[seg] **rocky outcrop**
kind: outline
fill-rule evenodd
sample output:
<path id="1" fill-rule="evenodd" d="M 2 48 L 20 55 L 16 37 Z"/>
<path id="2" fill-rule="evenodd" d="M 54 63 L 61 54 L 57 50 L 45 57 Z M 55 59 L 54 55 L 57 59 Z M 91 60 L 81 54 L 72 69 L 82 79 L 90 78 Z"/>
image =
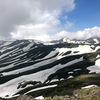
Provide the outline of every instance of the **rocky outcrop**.
<path id="1" fill-rule="evenodd" d="M 31 96 L 25 95 L 21 95 L 15 100 L 37 100 L 35 99 Z"/>
<path id="2" fill-rule="evenodd" d="M 19 84 L 17 88 L 17 89 L 26 87 L 28 85 L 36 85 L 41 84 L 41 81 L 24 81 L 20 83 Z"/>

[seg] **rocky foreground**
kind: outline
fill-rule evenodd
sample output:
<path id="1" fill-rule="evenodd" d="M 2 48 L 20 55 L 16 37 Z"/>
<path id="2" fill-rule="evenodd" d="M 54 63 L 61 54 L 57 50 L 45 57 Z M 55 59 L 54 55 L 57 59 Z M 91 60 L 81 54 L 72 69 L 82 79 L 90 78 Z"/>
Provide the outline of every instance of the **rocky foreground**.
<path id="1" fill-rule="evenodd" d="M 20 95 L 19 97 L 11 99 L 9 100 L 96 100 L 100 100 L 100 87 L 96 86 L 91 87 L 78 89 L 74 91 L 73 90 L 73 95 L 58 96 L 48 97 L 44 97 L 40 96 L 40 99 L 39 98 L 35 98 L 29 95 Z M 5 99 L 0 99 L 3 100 L 7 100 Z"/>
<path id="2" fill-rule="evenodd" d="M 91 88 L 84 89 L 76 90 L 74 91 L 72 96 L 67 95 L 65 96 L 61 96 L 47 97 L 43 99 L 46 100 L 100 100 L 100 87 L 93 87 Z M 19 100 L 37 100 L 33 98 L 33 99 L 30 97 L 30 99 L 23 99 L 19 97 L 17 100 Z M 38 100 L 39 100 L 39 99 L 38 98 Z"/>

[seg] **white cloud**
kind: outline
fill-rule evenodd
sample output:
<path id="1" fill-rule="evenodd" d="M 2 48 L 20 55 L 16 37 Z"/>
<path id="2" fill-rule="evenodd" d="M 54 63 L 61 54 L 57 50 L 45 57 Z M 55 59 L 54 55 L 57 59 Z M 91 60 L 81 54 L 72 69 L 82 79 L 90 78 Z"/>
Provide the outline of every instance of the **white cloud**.
<path id="1" fill-rule="evenodd" d="M 88 28 L 87 28 L 83 30 L 74 32 L 62 31 L 56 34 L 56 37 L 59 38 L 61 37 L 62 38 L 66 37 L 70 39 L 87 39 L 91 37 L 98 36 L 100 36 L 100 27 L 94 26 L 96 27 Z"/>
<path id="2" fill-rule="evenodd" d="M 64 30 L 59 32 L 55 34 L 46 34 L 49 32 L 53 32 L 53 27 L 47 26 L 49 25 L 45 23 L 45 24 L 43 23 L 41 24 L 35 25 L 29 24 L 31 25 L 16 27 L 18 28 L 16 32 L 14 33 L 13 31 L 12 34 L 11 32 L 12 38 L 17 39 L 15 38 L 20 39 L 24 39 L 22 38 L 27 39 L 34 39 L 44 41 L 49 41 L 57 39 L 57 40 L 62 38 L 66 38 L 64 37 L 71 39 L 87 39 L 94 36 L 100 36 L 100 27 L 94 26 L 96 27 L 88 28 L 84 29 L 84 30 L 73 32 L 69 32 Z"/>
<path id="3" fill-rule="evenodd" d="M 67 20 L 67 14 L 66 16 L 62 16 L 62 12 L 67 12 L 65 13 L 72 11 L 75 7 L 75 0 L 20 0 L 0 0 L 0 35 L 0 39 L 8 38 L 19 39 L 35 39 L 39 40 L 46 41 L 54 39 L 59 39 L 65 37 L 72 39 L 76 38 L 77 39 L 85 39 L 94 36 L 99 36 L 100 34 L 100 27 L 86 28 L 86 29 L 75 32 L 71 32 L 65 31 L 68 29 L 72 27 L 73 25 L 73 23 Z M 59 17 L 66 19 L 66 22 L 63 22 L 66 24 L 62 25 L 62 24 Z"/>
<path id="4" fill-rule="evenodd" d="M 44 41 L 50 41 L 51 40 L 50 35 L 46 34 L 51 27 L 49 26 L 45 23 L 40 23 L 42 24 L 38 24 L 32 25 L 32 24 L 24 26 L 22 25 L 17 27 L 17 29 L 14 34 L 14 32 L 11 32 L 11 35 L 13 39 L 24 39 L 22 38 L 27 39 L 34 39 Z"/>
<path id="5" fill-rule="evenodd" d="M 0 36 L 4 37 L 20 38 L 32 37 L 43 34 L 43 35 L 48 36 L 49 33 L 56 32 L 60 29 L 57 28 L 61 27 L 61 23 L 59 17 L 62 13 L 63 11 L 68 12 L 72 11 L 75 7 L 75 5 L 74 0 L 20 0 L 0 0 L 0 32 Z M 30 24 L 34 30 L 29 30 Z M 23 32 L 23 28 L 24 26 L 24 31 Z M 28 30 L 25 31 L 25 29 L 26 29 Z M 17 34 L 16 32 L 17 29 Z"/>

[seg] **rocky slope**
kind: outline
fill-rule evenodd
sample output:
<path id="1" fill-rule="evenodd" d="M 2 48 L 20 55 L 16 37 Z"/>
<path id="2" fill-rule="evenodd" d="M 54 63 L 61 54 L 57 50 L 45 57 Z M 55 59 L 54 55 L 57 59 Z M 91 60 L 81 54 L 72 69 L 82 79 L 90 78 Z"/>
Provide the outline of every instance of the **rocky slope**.
<path id="1" fill-rule="evenodd" d="M 79 41 L 75 42 L 71 41 L 72 42 L 68 41 L 53 43 L 43 43 L 33 40 L 17 40 L 13 41 L 0 41 L 0 97 L 9 98 L 10 98 L 20 91 L 21 91 L 30 87 L 39 85 L 42 86 L 38 89 L 36 88 L 37 90 L 41 89 L 43 84 L 50 83 L 54 81 L 63 80 L 75 77 L 80 75 L 92 73 L 100 73 L 100 43 L 99 45 L 100 42 L 92 43 L 88 41 L 88 44 L 86 40 L 86 42 Z M 30 92 L 31 91 L 31 87 L 30 89 L 26 92 Z M 50 87 L 54 87 L 57 85 L 54 85 Z M 47 87 L 46 87 L 44 88 L 49 88 Z"/>

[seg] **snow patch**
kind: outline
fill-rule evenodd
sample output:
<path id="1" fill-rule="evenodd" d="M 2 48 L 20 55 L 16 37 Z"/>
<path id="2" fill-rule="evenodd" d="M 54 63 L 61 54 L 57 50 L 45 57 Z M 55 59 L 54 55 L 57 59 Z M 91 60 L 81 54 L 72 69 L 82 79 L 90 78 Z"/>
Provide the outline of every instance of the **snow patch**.
<path id="1" fill-rule="evenodd" d="M 98 44 L 100 42 L 96 39 L 93 40 L 97 43 L 94 44 Z"/>
<path id="2" fill-rule="evenodd" d="M 73 76 L 69 76 L 67 79 L 73 78 Z"/>
<path id="3" fill-rule="evenodd" d="M 28 94 L 28 93 L 40 90 L 50 88 L 58 86 L 57 85 L 56 83 L 55 85 L 51 85 L 38 88 L 31 90 L 24 94 Z"/>
<path id="4" fill-rule="evenodd" d="M 99 50 L 100 48 L 100 46 L 97 46 L 95 49 L 95 51 Z"/>
<path id="5" fill-rule="evenodd" d="M 30 43 L 28 46 L 23 48 L 24 53 L 25 52 L 29 50 L 33 45 L 33 43 Z"/>
<path id="6" fill-rule="evenodd" d="M 95 65 L 91 66 L 90 65 L 87 69 L 91 70 L 90 71 L 90 73 L 95 72 L 96 73 L 100 73 L 100 59 L 98 59 L 100 56 L 100 55 L 97 55 L 96 59 L 97 58 L 96 62 L 95 60 Z"/>
<path id="7" fill-rule="evenodd" d="M 100 67 L 100 59 L 98 59 L 95 61 L 95 65 Z"/>
<path id="8" fill-rule="evenodd" d="M 87 89 L 93 87 L 97 87 L 97 85 L 89 85 L 81 88 L 82 89 Z"/>
<path id="9" fill-rule="evenodd" d="M 44 97 L 43 96 L 39 96 L 39 97 L 34 98 L 37 100 L 44 100 Z"/>
<path id="10" fill-rule="evenodd" d="M 96 51 L 92 49 L 90 45 L 79 45 L 78 47 L 72 48 L 57 48 L 56 50 L 59 52 L 58 59 L 60 59 L 66 56 L 75 55 L 87 53 L 95 52 Z M 64 56 L 62 55 L 67 52 L 70 51 L 71 51 L 71 53 Z M 78 52 L 75 51 L 79 51 L 80 52 Z M 96 49 L 97 50 L 99 47 Z M 73 52 L 77 52 L 76 53 L 75 53 Z"/>
<path id="11" fill-rule="evenodd" d="M 88 73 L 95 73 L 93 72 L 97 73 L 100 73 L 100 67 L 99 67 L 95 65 L 91 66 L 90 65 L 87 69 L 91 71 Z"/>
<path id="12" fill-rule="evenodd" d="M 100 58 L 100 55 L 97 55 L 96 59 L 97 57 L 97 59 Z"/>

